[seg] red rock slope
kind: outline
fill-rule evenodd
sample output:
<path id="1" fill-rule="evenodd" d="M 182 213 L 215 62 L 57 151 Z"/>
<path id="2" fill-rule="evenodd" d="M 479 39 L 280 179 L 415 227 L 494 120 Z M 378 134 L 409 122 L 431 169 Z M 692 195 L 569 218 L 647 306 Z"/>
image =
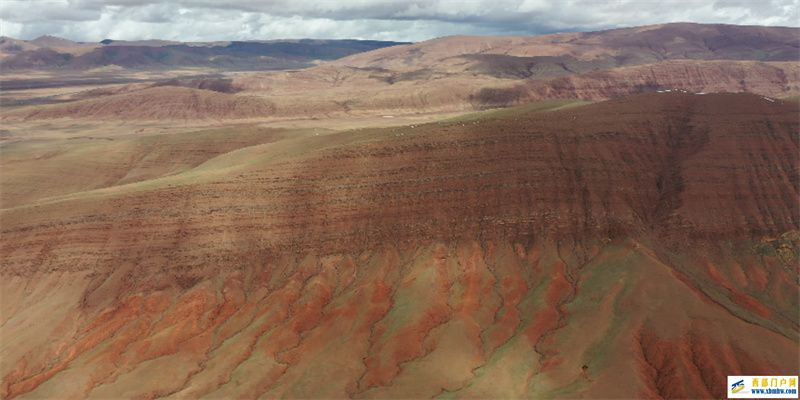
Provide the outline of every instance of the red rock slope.
<path id="1" fill-rule="evenodd" d="M 623 98 L 578 108 L 535 114 L 500 113 L 437 124 L 305 138 L 316 145 L 276 148 L 273 142 L 222 156 L 174 177 L 85 192 L 2 210 L 2 320 L 0 325 L 3 397 L 133 398 L 421 397 L 470 398 L 564 397 L 724 398 L 727 375 L 798 373 L 798 232 L 798 106 L 747 94 L 658 93 Z"/>

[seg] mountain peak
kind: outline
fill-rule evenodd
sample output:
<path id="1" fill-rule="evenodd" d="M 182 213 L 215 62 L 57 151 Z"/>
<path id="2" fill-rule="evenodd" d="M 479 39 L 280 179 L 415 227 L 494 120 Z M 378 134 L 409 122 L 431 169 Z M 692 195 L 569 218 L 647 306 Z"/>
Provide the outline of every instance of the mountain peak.
<path id="1" fill-rule="evenodd" d="M 28 41 L 28 43 L 33 44 L 40 47 L 79 47 L 84 46 L 80 43 L 76 42 L 63 38 L 55 36 L 48 35 L 44 35 L 32 40 Z"/>

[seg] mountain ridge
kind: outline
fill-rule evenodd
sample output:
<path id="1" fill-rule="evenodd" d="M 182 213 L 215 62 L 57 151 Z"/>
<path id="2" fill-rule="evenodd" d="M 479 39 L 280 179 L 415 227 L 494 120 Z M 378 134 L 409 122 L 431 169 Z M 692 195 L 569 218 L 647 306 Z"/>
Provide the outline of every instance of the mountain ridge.
<path id="1" fill-rule="evenodd" d="M 38 38 L 32 41 L 21 41 L 8 38 L 0 46 L 6 55 L 0 59 L 0 68 L 11 71 L 31 69 L 50 70 L 71 70 L 84 71 L 111 65 L 115 65 L 127 69 L 160 69 L 182 67 L 207 67 L 220 69 L 259 70 L 302 68 L 313 66 L 315 61 L 332 59 L 371 49 L 400 44 L 400 42 L 385 42 L 370 40 L 312 40 L 308 39 L 267 41 L 239 41 L 200 43 L 187 43 L 167 41 L 110 41 L 94 44 L 81 44 L 58 38 Z M 63 50 L 66 48 L 83 48 L 80 53 Z M 9 47 L 16 50 L 9 53 Z"/>
<path id="2" fill-rule="evenodd" d="M 334 65 L 361 67 L 373 67 L 404 66 L 405 59 L 415 67 L 427 67 L 434 61 L 466 54 L 502 54 L 520 57 L 533 56 L 571 56 L 579 60 L 595 59 L 601 56 L 627 56 L 616 52 L 624 51 L 626 47 L 647 48 L 653 52 L 652 62 L 680 56 L 680 51 L 697 51 L 696 57 L 707 59 L 712 56 L 728 59 L 753 59 L 750 54 L 766 51 L 764 45 L 777 46 L 782 52 L 771 56 L 773 61 L 794 61 L 800 56 L 799 28 L 674 23 L 668 24 L 580 33 L 553 34 L 527 37 L 481 37 L 459 36 L 432 39 L 424 42 L 352 56 L 336 61 Z M 663 48 L 653 49 L 650 42 L 662 44 Z M 421 52 L 428 47 L 431 53 Z"/>
<path id="3" fill-rule="evenodd" d="M 6 338 L 0 394 L 10 399 L 21 396 L 116 397 L 415 397 L 549 397 L 558 393 L 594 397 L 725 397 L 725 376 L 789 373 L 798 369 L 797 277 L 800 267 L 794 254 L 800 249 L 797 156 L 798 104 L 750 94 L 696 94 L 674 91 L 643 94 L 550 112 L 502 111 L 438 123 L 335 133 L 277 132 L 255 128 L 228 154 L 209 153 L 201 142 L 220 139 L 224 132 L 156 135 L 146 142 L 136 136 L 92 143 L 114 155 L 103 162 L 132 161 L 146 180 L 97 189 L 92 187 L 2 211 L 2 337 Z M 16 160 L 29 176 L 43 164 L 31 142 L 4 149 L 4 160 Z M 181 142 L 194 138 L 195 146 L 180 159 L 189 169 L 156 173 Z M 90 139 L 46 157 L 86 163 L 82 152 Z M 139 159 L 165 144 L 158 160 Z"/>

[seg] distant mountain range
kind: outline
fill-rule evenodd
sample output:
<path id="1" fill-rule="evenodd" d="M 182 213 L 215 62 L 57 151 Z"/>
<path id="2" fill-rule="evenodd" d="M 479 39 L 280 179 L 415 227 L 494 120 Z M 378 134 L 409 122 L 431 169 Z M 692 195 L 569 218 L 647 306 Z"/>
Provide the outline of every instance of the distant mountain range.
<path id="1" fill-rule="evenodd" d="M 126 69 L 148 70 L 193 67 L 200 67 L 224 70 L 276 70 L 306 68 L 316 65 L 321 61 L 328 61 L 363 52 L 401 44 L 397 42 L 358 40 L 314 40 L 310 39 L 267 41 L 241 41 L 202 43 L 186 43 L 156 40 L 136 41 L 125 41 L 105 40 L 99 43 L 79 43 L 51 36 L 45 36 L 29 41 L 19 40 L 7 37 L 0 37 L 0 67 L 4 70 L 66 70 L 79 71 L 114 66 Z"/>
<path id="2" fill-rule="evenodd" d="M 745 60 L 771 62 L 800 60 L 800 28 L 673 23 L 667 24 L 582 33 L 570 33 L 523 37 L 494 37 L 460 36 L 446 37 L 409 45 L 360 54 L 337 61 L 334 65 L 363 68 L 412 69 L 418 70 L 424 68 L 441 72 L 462 70 L 504 78 L 549 77 L 584 73 L 597 70 L 654 63 L 671 60 Z"/>
<path id="3" fill-rule="evenodd" d="M 5 105 L 31 105 L 40 102 L 76 102 L 45 110 L 21 110 L 4 114 L 3 119 L 59 118 L 66 115 L 105 119 L 182 119 L 201 110 L 165 109 L 153 102 L 139 103 L 152 96 L 146 92 L 159 86 L 183 86 L 222 103 L 240 104 L 235 97 L 225 98 L 207 91 L 252 97 L 252 110 L 270 110 L 264 115 L 273 118 L 333 117 L 340 115 L 446 112 L 511 106 L 550 99 L 602 100 L 631 94 L 678 88 L 696 92 L 750 92 L 776 98 L 800 96 L 800 28 L 673 23 L 584 33 L 571 33 L 524 37 L 450 36 L 413 44 L 351 40 L 299 40 L 187 43 L 158 40 L 136 41 L 105 40 L 101 43 L 78 43 L 55 37 L 42 37 L 29 41 L 0 38 L 0 67 L 5 71 L 47 71 L 51 78 L 10 76 L 2 81 L 3 90 L 21 90 L 55 86 L 144 83 L 148 84 L 86 91 L 55 100 L 49 98 L 19 101 L 3 99 Z M 196 67 L 205 71 L 176 79 L 146 78 L 123 73 L 133 71 L 163 71 Z M 252 118 L 250 111 L 227 114 L 205 113 L 213 119 Z M 159 97 L 196 96 L 186 91 L 156 90 Z M 224 75 L 223 71 L 248 71 L 276 70 L 271 73 Z"/>
<path id="4" fill-rule="evenodd" d="M 107 39 L 97 43 L 80 43 L 52 36 L 43 36 L 33 40 L 20 40 L 0 36 L 0 67 L 4 70 L 49 70 L 82 71 L 111 66 L 125 69 L 144 70 L 197 67 L 225 70 L 281 70 L 313 67 L 324 61 L 340 60 L 332 65 L 352 67 L 418 71 L 425 74 L 463 72 L 505 78 L 549 78 L 621 67 L 649 64 L 672 60 L 731 60 L 773 62 L 800 60 L 800 32 L 797 28 L 674 23 L 585 33 L 570 33 L 523 37 L 450 36 L 413 44 L 387 41 L 301 39 L 297 40 L 197 42 L 183 42 L 159 40 L 124 41 Z"/>

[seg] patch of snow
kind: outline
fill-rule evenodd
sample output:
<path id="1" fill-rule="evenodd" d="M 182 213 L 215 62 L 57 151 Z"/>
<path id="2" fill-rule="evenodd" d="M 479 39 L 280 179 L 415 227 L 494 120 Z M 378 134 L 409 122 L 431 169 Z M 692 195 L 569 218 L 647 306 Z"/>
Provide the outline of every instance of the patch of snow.
<path id="1" fill-rule="evenodd" d="M 774 103 L 776 101 L 772 99 L 767 97 L 763 97 L 763 99 Z"/>

